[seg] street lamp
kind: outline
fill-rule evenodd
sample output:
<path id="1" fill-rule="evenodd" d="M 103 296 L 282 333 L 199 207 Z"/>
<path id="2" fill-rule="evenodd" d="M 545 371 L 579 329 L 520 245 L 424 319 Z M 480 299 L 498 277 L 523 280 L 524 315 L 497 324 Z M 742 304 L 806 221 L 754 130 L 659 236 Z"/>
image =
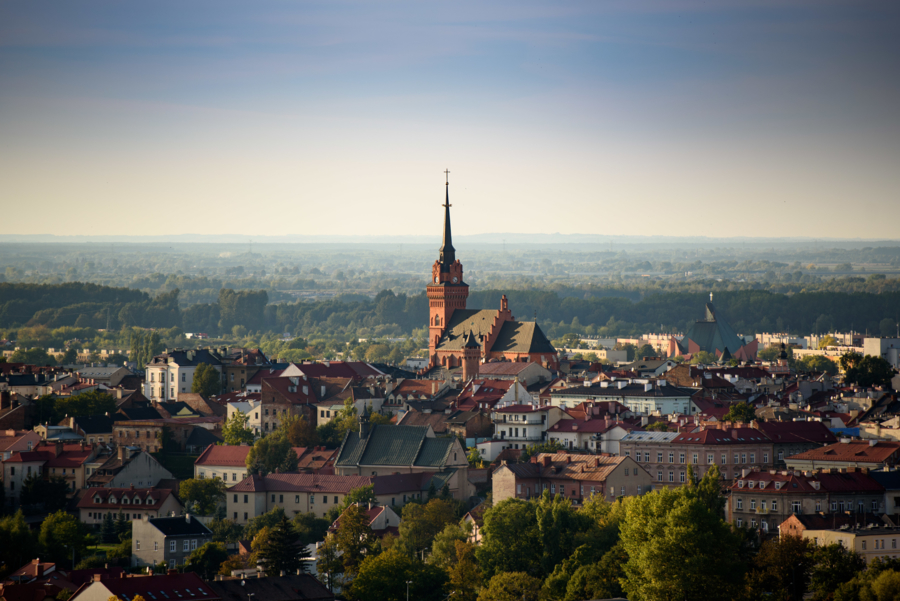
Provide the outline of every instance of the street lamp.
<path id="1" fill-rule="evenodd" d="M 406 601 L 409 601 L 409 585 L 413 582 L 408 580 L 406 582 Z"/>

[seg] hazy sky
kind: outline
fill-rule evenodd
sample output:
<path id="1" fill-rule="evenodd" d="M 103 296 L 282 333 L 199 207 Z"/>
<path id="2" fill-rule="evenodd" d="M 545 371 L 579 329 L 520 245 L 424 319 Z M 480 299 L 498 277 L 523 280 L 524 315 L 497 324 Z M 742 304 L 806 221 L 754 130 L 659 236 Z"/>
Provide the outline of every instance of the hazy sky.
<path id="1" fill-rule="evenodd" d="M 450 168 L 455 233 L 499 232 L 900 238 L 900 2 L 768 1 L 435 2 L 166 1 L 132 2 L 0 1 L 0 233 L 114 234 L 441 234 L 444 168 Z"/>

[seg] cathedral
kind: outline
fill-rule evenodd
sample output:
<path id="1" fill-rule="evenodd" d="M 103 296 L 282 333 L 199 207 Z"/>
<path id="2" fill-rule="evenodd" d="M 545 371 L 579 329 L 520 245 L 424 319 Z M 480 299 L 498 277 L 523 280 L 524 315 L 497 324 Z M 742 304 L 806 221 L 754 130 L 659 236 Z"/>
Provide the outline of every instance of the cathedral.
<path id="1" fill-rule="evenodd" d="M 466 308 L 469 289 L 463 278 L 463 266 L 456 257 L 452 241 L 449 196 L 449 182 L 447 182 L 444 220 L 443 241 L 438 259 L 433 265 L 430 283 L 426 290 L 429 303 L 429 368 L 462 368 L 464 381 L 477 375 L 479 364 L 498 361 L 521 362 L 536 362 L 552 370 L 558 367 L 558 354 L 536 322 L 516 321 L 509 308 L 506 296 L 501 297 L 499 310 L 475 310 Z"/>

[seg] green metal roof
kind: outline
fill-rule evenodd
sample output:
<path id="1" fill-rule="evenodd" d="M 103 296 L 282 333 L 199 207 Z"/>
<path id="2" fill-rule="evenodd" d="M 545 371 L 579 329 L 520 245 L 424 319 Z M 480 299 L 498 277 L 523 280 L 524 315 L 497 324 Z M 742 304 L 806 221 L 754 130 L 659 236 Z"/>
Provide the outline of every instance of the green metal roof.
<path id="1" fill-rule="evenodd" d="M 446 461 L 454 442 L 455 438 L 428 438 L 423 441 L 424 443 L 418 456 L 415 461 L 414 465 L 418 466 L 439 467 L 445 465 Z"/>
<path id="2" fill-rule="evenodd" d="M 357 432 L 349 432 L 340 450 L 336 465 L 340 466 L 361 465 L 413 465 L 419 455 L 427 436 L 428 428 L 417 426 L 382 426 L 376 425 L 371 428 L 368 436 L 361 439 Z"/>

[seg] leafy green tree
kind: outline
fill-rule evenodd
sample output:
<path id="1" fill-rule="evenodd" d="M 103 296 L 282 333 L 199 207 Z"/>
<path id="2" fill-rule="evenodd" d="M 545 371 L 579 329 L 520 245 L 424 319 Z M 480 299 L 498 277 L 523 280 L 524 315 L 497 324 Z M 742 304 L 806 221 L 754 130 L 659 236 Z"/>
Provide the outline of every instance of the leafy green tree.
<path id="1" fill-rule="evenodd" d="M 476 601 L 538 601 L 541 584 L 541 580 L 523 572 L 501 572 L 491 578 L 486 587 L 482 588 Z"/>
<path id="2" fill-rule="evenodd" d="M 841 584 L 849 581 L 858 573 L 865 569 L 866 565 L 865 559 L 861 555 L 838 544 L 831 544 L 817 547 L 812 554 L 812 566 L 809 572 L 809 589 L 813 594 L 813 599 L 820 600 L 828 599 Z"/>
<path id="3" fill-rule="evenodd" d="M 211 365 L 201 363 L 195 369 L 191 388 L 191 392 L 199 394 L 205 398 L 217 395 L 221 393 L 222 383 L 222 375 Z"/>
<path id="4" fill-rule="evenodd" d="M 22 485 L 19 502 L 26 513 L 51 513 L 64 509 L 67 503 L 68 483 L 64 477 L 54 476 L 44 479 L 36 474 L 32 474 L 26 478 Z"/>
<path id="5" fill-rule="evenodd" d="M 718 357 L 710 352 L 704 351 L 700 351 L 692 354 L 690 364 L 695 365 L 699 364 L 702 365 L 709 365 L 714 364 L 718 362 Z"/>
<path id="6" fill-rule="evenodd" d="M 167 425 L 163 425 L 158 434 L 157 437 L 159 452 L 163 458 L 165 457 L 170 453 L 176 452 L 180 449 L 175 439 L 171 429 Z"/>
<path id="7" fill-rule="evenodd" d="M 668 424 L 664 421 L 656 421 L 645 426 L 645 431 L 649 431 L 668 432 L 669 428 Z"/>
<path id="8" fill-rule="evenodd" d="M 749 423 L 756 419 L 756 411 L 754 406 L 747 402 L 742 402 L 738 401 L 731 404 L 728 411 L 724 416 L 723 421 Z"/>
<path id="9" fill-rule="evenodd" d="M 254 444 L 255 436 L 252 430 L 248 426 L 249 416 L 241 411 L 235 411 L 231 416 L 227 418 L 223 426 L 222 433 L 225 444 L 235 446 L 243 443 L 250 444 Z"/>
<path id="10" fill-rule="evenodd" d="M 454 543 L 455 559 L 447 570 L 449 578 L 448 588 L 454 592 L 452 596 L 455 601 L 476 601 L 478 591 L 481 587 L 483 578 L 475 557 L 475 547 L 471 542 L 456 540 Z"/>
<path id="11" fill-rule="evenodd" d="M 13 363 L 23 363 L 31 365 L 44 366 L 52 366 L 56 365 L 56 360 L 48 354 L 46 350 L 41 348 L 33 348 L 26 350 L 20 349 L 15 351 L 10 358 L 9 361 Z"/>
<path id="12" fill-rule="evenodd" d="M 568 498 L 558 495 L 551 496 L 549 490 L 544 490 L 542 495 L 537 502 L 536 512 L 538 529 L 541 540 L 540 546 L 542 554 L 540 562 L 543 574 L 548 576 L 559 563 L 574 552 L 576 547 L 576 535 L 589 527 L 589 515 L 577 512 Z"/>
<path id="13" fill-rule="evenodd" d="M 182 480 L 179 486 L 179 495 L 188 507 L 193 506 L 192 510 L 196 513 L 203 516 L 209 516 L 214 514 L 219 504 L 224 502 L 226 486 L 224 482 L 217 478 L 207 478 L 195 479 Z"/>
<path id="14" fill-rule="evenodd" d="M 117 535 L 115 522 L 112 513 L 108 512 L 104 515 L 101 527 L 101 539 L 103 543 L 110 544 L 118 541 L 118 535 Z"/>
<path id="15" fill-rule="evenodd" d="M 313 512 L 307 513 L 297 513 L 291 520 L 294 532 L 301 545 L 308 545 L 320 541 L 324 539 L 332 522 L 326 519 L 317 517 Z"/>
<path id="16" fill-rule="evenodd" d="M 808 585 L 810 570 L 813 564 L 813 555 L 814 547 L 809 540 L 794 536 L 783 536 L 779 538 L 768 539 L 763 542 L 758 553 L 754 558 L 747 579 L 749 588 L 757 598 L 769 596 L 780 601 L 797 601 L 802 599 Z"/>
<path id="17" fill-rule="evenodd" d="M 25 520 L 24 513 L 20 510 L 14 514 L 0 518 L 0 563 L 0 575 L 7 574 L 25 564 L 38 555 L 38 541 Z"/>
<path id="18" fill-rule="evenodd" d="M 366 557 L 360 564 L 359 571 L 349 590 L 350 598 L 359 601 L 405 601 L 408 589 L 409 599 L 439 601 L 445 598 L 444 588 L 447 581 L 447 574 L 439 568 L 420 562 L 394 547 L 383 553 Z"/>
<path id="19" fill-rule="evenodd" d="M 836 363 L 827 357 L 819 355 L 809 355 L 800 359 L 796 364 L 798 371 L 805 372 L 824 372 L 830 375 L 834 375 L 838 373 L 838 367 Z"/>
<path id="20" fill-rule="evenodd" d="M 820 339 L 818 346 L 818 349 L 824 349 L 831 346 L 838 346 L 838 342 L 832 335 L 827 335 Z"/>
<path id="21" fill-rule="evenodd" d="M 45 518 L 41 526 L 38 540 L 45 556 L 61 564 L 67 558 L 71 558 L 73 549 L 77 558 L 83 553 L 85 546 L 85 533 L 83 524 L 71 515 L 63 511 L 59 511 Z"/>
<path id="22" fill-rule="evenodd" d="M 520 455 L 519 462 L 523 463 L 527 463 L 533 455 L 535 456 L 541 453 L 554 453 L 564 448 L 563 445 L 556 441 L 549 441 L 528 446 Z"/>
<path id="23" fill-rule="evenodd" d="M 604 554 L 599 561 L 593 564 L 582 564 L 574 572 L 571 578 L 565 581 L 565 590 L 564 601 L 580 601 L 584 599 L 601 599 L 623 597 L 624 593 L 621 582 L 625 575 L 623 569 L 628 557 L 620 542 Z"/>
<path id="24" fill-rule="evenodd" d="M 214 519 L 208 524 L 213 536 L 213 542 L 230 543 L 234 543 L 241 539 L 243 528 L 232 520 L 226 518 L 224 519 Z"/>
<path id="25" fill-rule="evenodd" d="M 635 356 L 636 359 L 644 359 L 647 357 L 654 357 L 658 355 L 657 351 L 649 344 L 644 344 L 636 351 Z"/>
<path id="26" fill-rule="evenodd" d="M 426 561 L 441 568 L 447 570 L 455 563 L 457 556 L 456 542 L 466 542 L 469 538 L 471 529 L 466 527 L 466 522 L 459 523 L 448 523 L 435 537 L 432 546 L 432 551 Z"/>
<path id="27" fill-rule="evenodd" d="M 353 504 L 359 503 L 365 505 L 369 503 L 377 503 L 377 499 L 374 494 L 374 485 L 367 485 L 360 487 L 354 488 L 345 496 L 340 504 L 332 506 L 326 517 L 330 524 L 336 520 L 346 508 Z"/>
<path id="28" fill-rule="evenodd" d="M 399 531 L 399 540 L 413 555 L 419 554 L 430 547 L 436 535 L 443 530 L 446 525 L 455 521 L 456 514 L 454 505 L 442 499 L 434 498 L 425 504 L 409 503 L 403 507 Z"/>
<path id="29" fill-rule="evenodd" d="M 281 472 L 292 472 L 297 470 L 299 460 L 289 441 L 275 432 L 257 441 L 250 450 L 246 459 L 246 466 L 251 474 L 266 475 L 273 472 L 277 469 Z"/>
<path id="30" fill-rule="evenodd" d="M 856 353 L 847 353 L 841 357 L 840 363 L 845 375 L 845 381 L 863 387 L 878 386 L 888 388 L 895 373 L 889 362 L 882 358 L 869 355 L 863 357 Z"/>
<path id="31" fill-rule="evenodd" d="M 244 528 L 243 535 L 243 539 L 253 539 L 259 531 L 265 528 L 273 528 L 280 523 L 282 519 L 285 515 L 282 507 L 276 507 L 271 510 L 256 517 L 251 519 Z"/>
<path id="32" fill-rule="evenodd" d="M 290 522 L 283 514 L 281 521 L 276 527 L 272 529 L 265 543 L 258 553 L 258 560 L 264 567 L 266 572 L 273 576 L 283 572 L 287 574 L 292 574 L 302 567 L 300 556 L 302 548 L 296 544 L 296 537 Z"/>
<path id="33" fill-rule="evenodd" d="M 475 550 L 479 565 L 487 579 L 503 572 L 523 572 L 540 575 L 542 551 L 540 547 L 541 537 L 538 529 L 536 513 L 533 504 L 514 498 L 504 500 L 485 512 L 481 545 Z"/>
<path id="34" fill-rule="evenodd" d="M 484 463 L 484 461 L 477 447 L 470 447 L 467 457 L 470 467 L 474 468 L 478 467 Z"/>
<path id="35" fill-rule="evenodd" d="M 341 514 L 338 527 L 334 536 L 337 550 L 340 552 L 345 574 L 356 574 L 360 568 L 362 562 L 366 555 L 371 553 L 375 545 L 375 538 L 369 525 L 369 520 L 365 511 L 357 505 L 351 505 Z"/>
<path id="36" fill-rule="evenodd" d="M 333 592 L 335 587 L 341 585 L 344 568 L 337 541 L 335 535 L 328 535 L 318 550 L 317 560 L 317 570 L 320 575 L 324 576 L 324 584 Z"/>
<path id="37" fill-rule="evenodd" d="M 318 445 L 319 439 L 316 430 L 304 416 L 292 415 L 286 418 L 279 427 L 279 431 L 289 442 L 292 447 L 308 447 Z"/>
<path id="38" fill-rule="evenodd" d="M 224 543 L 212 542 L 208 542 L 195 550 L 189 555 L 185 571 L 192 571 L 202 575 L 203 579 L 209 579 L 219 572 L 221 565 L 229 558 Z"/>
<path id="39" fill-rule="evenodd" d="M 637 601 L 657 600 L 666 601 L 680 601 L 722 599 L 727 600 L 736 598 L 743 584 L 744 568 L 740 555 L 740 542 L 730 526 L 721 519 L 718 509 L 718 502 L 708 498 L 710 488 L 706 481 L 697 486 L 658 490 L 629 501 L 625 520 L 621 526 L 621 540 L 628 559 L 624 566 L 625 576 L 622 583 L 628 598 Z M 709 484 L 718 479 L 718 474 L 708 475 Z"/>

